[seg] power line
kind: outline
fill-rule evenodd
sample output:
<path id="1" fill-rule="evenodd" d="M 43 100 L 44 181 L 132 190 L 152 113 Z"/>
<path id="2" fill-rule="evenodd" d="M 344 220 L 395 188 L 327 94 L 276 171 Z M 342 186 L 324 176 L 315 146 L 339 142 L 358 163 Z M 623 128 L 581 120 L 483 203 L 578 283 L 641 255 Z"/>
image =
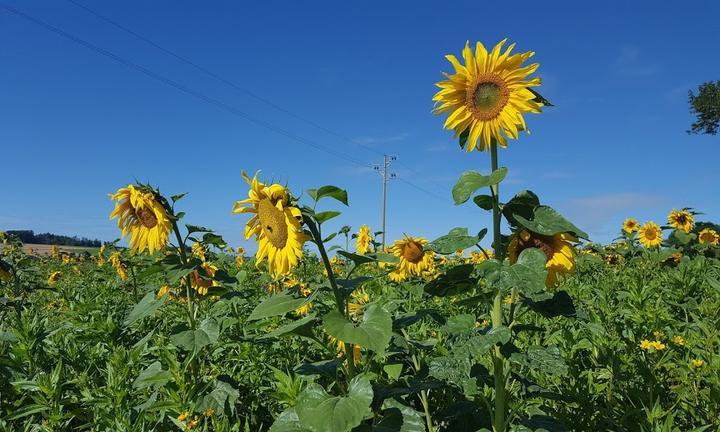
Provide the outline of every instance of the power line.
<path id="1" fill-rule="evenodd" d="M 372 167 L 372 166 L 354 157 L 302 137 L 266 121 L 256 118 L 228 104 L 187 86 L 94 44 L 8 5 L 0 4 L 0 7 L 22 18 L 115 61 L 204 102 L 210 104 L 238 117 L 291 139 L 362 167 Z M 165 49 L 146 38 L 102 16 L 72 0 L 68 1 L 81 7 L 141 39 L 163 51 L 195 67 L 237 89 L 247 93 L 275 108 L 344 140 L 360 146 L 376 153 L 381 153 L 371 147 L 356 142 L 342 135 L 309 120 L 303 118 L 251 92 L 188 60 Z M 399 179 L 405 183 L 424 193 L 436 198 L 445 199 L 405 179 Z M 412 171 L 420 175 L 420 173 L 402 164 Z"/>
<path id="2" fill-rule="evenodd" d="M 297 114 L 283 107 L 272 101 L 257 94 L 245 87 L 241 86 L 234 82 L 207 68 L 188 58 L 160 45 L 151 39 L 137 32 L 98 12 L 75 0 L 65 0 L 113 26 L 131 35 L 170 56 L 190 66 L 212 78 L 233 88 L 249 96 L 254 99 L 267 105 L 291 117 L 301 121 L 324 132 L 349 143 L 356 145 L 376 154 L 384 156 L 383 152 L 352 139 L 343 134 L 326 127 L 312 120 Z M 416 176 L 421 177 L 421 173 L 405 164 L 401 160 L 397 163 L 410 171 Z M 444 187 L 435 182 L 430 180 L 439 190 L 446 191 Z"/>
<path id="3" fill-rule="evenodd" d="M 254 117 L 228 104 L 184 85 L 170 78 L 166 77 L 132 61 L 119 56 L 112 52 L 89 42 L 48 23 L 33 17 L 19 10 L 0 3 L 0 7 L 20 17 L 100 54 L 150 77 L 187 94 L 241 118 L 294 140 L 360 166 L 369 167 L 372 166 L 353 157 L 297 135 L 266 121 Z"/>

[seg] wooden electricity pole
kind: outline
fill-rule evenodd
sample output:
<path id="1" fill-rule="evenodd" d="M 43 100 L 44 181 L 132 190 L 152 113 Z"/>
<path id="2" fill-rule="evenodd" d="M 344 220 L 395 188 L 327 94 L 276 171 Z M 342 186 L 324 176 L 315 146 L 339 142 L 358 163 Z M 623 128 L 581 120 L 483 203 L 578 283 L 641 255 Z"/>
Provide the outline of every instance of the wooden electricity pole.
<path id="1" fill-rule="evenodd" d="M 387 191 L 387 184 L 388 180 L 396 178 L 396 174 L 388 172 L 388 168 L 391 162 L 397 160 L 396 156 L 384 155 L 384 160 L 382 165 L 377 165 L 373 168 L 381 175 L 383 183 L 382 202 L 382 246 L 384 249 L 386 242 L 386 213 Z"/>

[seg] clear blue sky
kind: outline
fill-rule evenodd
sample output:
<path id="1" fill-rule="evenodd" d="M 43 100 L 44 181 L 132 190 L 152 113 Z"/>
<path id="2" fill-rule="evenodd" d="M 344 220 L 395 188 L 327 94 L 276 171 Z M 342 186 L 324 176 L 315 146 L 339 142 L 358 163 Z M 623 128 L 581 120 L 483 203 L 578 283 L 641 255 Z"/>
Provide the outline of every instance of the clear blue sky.
<path id="1" fill-rule="evenodd" d="M 720 220 L 718 200 L 720 137 L 686 135 L 691 120 L 686 93 L 702 82 L 719 77 L 717 2 L 540 2 L 486 3 L 478 2 L 309 2 L 206 2 L 170 1 L 78 2 L 287 110 L 349 139 L 344 140 L 275 109 L 200 72 L 67 1 L 8 1 L 8 5 L 245 113 L 369 165 L 380 162 L 382 153 L 398 155 L 393 170 L 402 180 L 389 185 L 388 234 L 391 239 L 406 233 L 434 238 L 459 225 L 475 231 L 489 224 L 489 216 L 471 205 L 453 207 L 449 190 L 464 169 L 490 169 L 487 153 L 463 153 L 442 125 L 443 119 L 431 114 L 434 85 L 450 67 L 443 55 L 460 52 L 466 40 L 480 40 L 489 46 L 506 36 L 522 50 L 535 50 L 544 84 L 539 90 L 557 106 L 528 119 L 532 135 L 523 135 L 499 156 L 511 172 L 501 191 L 506 198 L 520 189 L 530 188 L 600 241 L 611 239 L 625 216 L 662 222 L 671 207 L 691 206 L 706 213 L 705 219 Z M 245 217 L 231 215 L 231 205 L 248 192 L 239 172 L 262 170 L 262 177 L 288 183 L 296 195 L 305 189 L 332 183 L 349 190 L 351 206 L 333 227 L 366 223 L 379 230 L 381 182 L 374 171 L 320 151 L 194 98 L 0 8 L 0 229 L 29 229 L 112 240 L 120 235 L 108 217 L 113 205 L 106 195 L 136 178 L 159 186 L 168 194 L 189 192 L 179 208 L 187 212 L 186 222 L 213 227 L 235 246 L 241 244 Z"/>

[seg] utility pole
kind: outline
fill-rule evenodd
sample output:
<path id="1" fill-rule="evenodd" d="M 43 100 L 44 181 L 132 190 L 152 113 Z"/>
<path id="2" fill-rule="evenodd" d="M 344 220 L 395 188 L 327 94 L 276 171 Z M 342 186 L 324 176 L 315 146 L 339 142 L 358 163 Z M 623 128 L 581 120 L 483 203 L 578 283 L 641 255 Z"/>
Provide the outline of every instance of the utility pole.
<path id="1" fill-rule="evenodd" d="M 387 184 L 388 180 L 396 178 L 396 173 L 388 173 L 388 168 L 391 162 L 397 160 L 397 156 L 384 155 L 384 159 L 383 164 L 374 166 L 374 169 L 381 175 L 383 183 L 382 204 L 382 246 L 384 249 L 386 242 L 386 212 L 387 190 Z"/>

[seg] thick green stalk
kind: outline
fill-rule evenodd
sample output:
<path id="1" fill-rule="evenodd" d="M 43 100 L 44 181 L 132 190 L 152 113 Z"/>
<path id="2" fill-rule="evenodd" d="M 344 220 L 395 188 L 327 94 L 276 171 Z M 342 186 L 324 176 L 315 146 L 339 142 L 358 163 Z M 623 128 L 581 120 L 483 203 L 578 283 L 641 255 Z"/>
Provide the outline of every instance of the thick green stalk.
<path id="1" fill-rule="evenodd" d="M 336 304 L 338 310 L 342 315 L 347 317 L 347 309 L 337 284 L 331 264 L 323 243 L 319 225 L 315 225 L 314 221 L 310 221 L 307 225 L 312 235 L 320 253 L 330 284 L 335 296 Z M 356 375 L 355 365 L 354 352 L 354 347 L 351 343 L 345 345 L 348 364 L 348 374 L 350 379 Z"/>
<path id="2" fill-rule="evenodd" d="M 506 429 L 505 421 L 506 403 L 506 382 L 504 368 L 504 358 L 499 346 L 495 346 L 492 356 L 495 394 L 493 420 L 493 432 L 504 432 Z M 501 264 L 506 254 L 502 245 L 499 185 L 497 184 L 491 186 L 493 206 L 493 246 L 496 258 Z M 503 310 L 502 293 L 500 290 L 495 296 L 491 312 L 492 328 L 497 328 L 503 325 Z M 492 173 L 498 169 L 498 164 L 497 143 L 493 140 L 490 147 Z"/>
<path id="3" fill-rule="evenodd" d="M 501 263 L 504 258 L 504 250 L 502 246 L 501 227 L 500 197 L 499 194 L 499 184 L 491 185 L 493 210 L 493 245 L 495 256 Z M 498 168 L 498 164 L 497 143 L 493 140 L 490 147 L 492 172 L 495 172 Z"/>
<path id="4" fill-rule="evenodd" d="M 182 264 L 186 267 L 188 263 L 188 260 L 185 249 L 185 245 L 181 235 L 176 221 L 172 221 L 173 229 L 177 239 L 179 252 Z M 191 289 L 189 277 L 186 277 L 186 294 L 188 307 L 189 323 L 191 328 L 195 328 L 194 306 L 191 295 Z"/>

